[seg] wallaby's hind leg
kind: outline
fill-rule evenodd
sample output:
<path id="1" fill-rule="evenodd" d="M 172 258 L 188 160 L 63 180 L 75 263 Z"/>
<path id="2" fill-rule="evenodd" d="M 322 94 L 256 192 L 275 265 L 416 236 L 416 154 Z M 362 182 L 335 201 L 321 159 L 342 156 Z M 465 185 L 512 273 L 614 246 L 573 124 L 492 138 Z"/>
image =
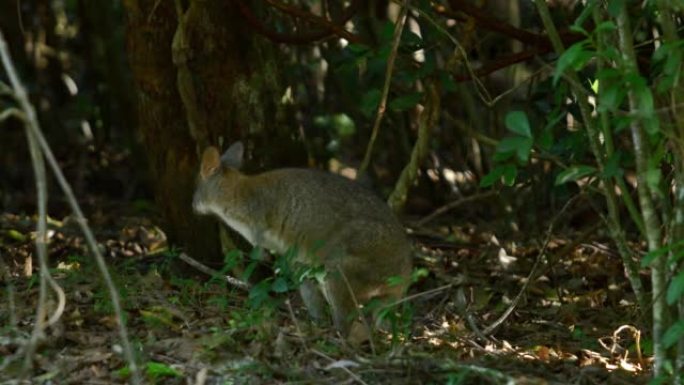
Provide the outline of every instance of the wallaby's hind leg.
<path id="1" fill-rule="evenodd" d="M 326 319 L 326 311 L 327 303 L 316 281 L 308 278 L 307 280 L 303 281 L 299 288 L 299 292 L 311 318 L 316 322 L 323 323 Z"/>

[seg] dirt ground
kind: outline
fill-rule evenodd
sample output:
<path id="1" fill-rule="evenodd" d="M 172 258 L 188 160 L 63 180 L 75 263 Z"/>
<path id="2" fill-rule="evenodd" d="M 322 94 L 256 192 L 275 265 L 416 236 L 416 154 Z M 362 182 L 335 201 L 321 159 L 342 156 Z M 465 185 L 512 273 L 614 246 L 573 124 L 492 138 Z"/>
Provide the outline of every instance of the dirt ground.
<path id="1" fill-rule="evenodd" d="M 270 307 L 252 307 L 249 294 L 198 271 L 181 261 L 155 222 L 145 215 L 94 215 L 91 222 L 122 299 L 128 329 L 147 383 L 174 384 L 539 384 L 646 384 L 649 378 L 648 338 L 639 335 L 645 329 L 619 260 L 610 243 L 595 233 L 550 234 L 523 242 L 506 242 L 472 224 L 444 225 L 448 215 L 438 224 L 412 228 L 417 275 L 401 314 L 405 322 L 395 322 L 394 333 L 378 333 L 371 343 L 353 349 L 328 329 L 310 324 L 295 290 L 269 295 Z M 51 242 L 49 246 L 51 273 L 66 294 L 66 307 L 58 322 L 48 329 L 33 358 L 33 382 L 48 384 L 97 384 L 126 383 L 129 378 L 110 301 L 100 275 L 72 218 L 50 219 Z M 35 218 L 4 213 L 0 217 L 0 253 L 4 262 L 0 314 L 0 383 L 11 383 L 18 378 L 25 358 L 23 353 L 34 323 L 39 287 L 37 269 L 30 263 L 34 252 Z M 488 329 L 511 306 L 513 311 L 491 333 Z M 536 278 L 523 288 L 537 260 Z M 52 312 L 58 306 L 53 295 L 47 303 Z"/>

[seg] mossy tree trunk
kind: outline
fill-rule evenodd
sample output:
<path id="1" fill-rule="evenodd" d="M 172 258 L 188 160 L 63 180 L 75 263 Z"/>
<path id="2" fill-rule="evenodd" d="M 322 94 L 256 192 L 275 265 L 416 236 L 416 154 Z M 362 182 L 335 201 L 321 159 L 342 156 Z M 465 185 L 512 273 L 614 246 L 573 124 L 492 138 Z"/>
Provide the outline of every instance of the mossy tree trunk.
<path id="1" fill-rule="evenodd" d="M 279 70 L 278 52 L 275 46 L 253 34 L 246 25 L 232 2 L 219 0 L 187 1 L 125 0 L 124 4 L 127 12 L 129 60 L 138 90 L 138 111 L 139 127 L 147 153 L 158 206 L 166 222 L 165 229 L 172 243 L 185 247 L 193 257 L 208 263 L 221 263 L 216 220 L 195 216 L 191 207 L 199 154 L 204 147 L 210 144 L 222 147 L 249 136 L 251 143 L 260 143 L 259 159 L 283 151 L 294 138 L 285 122 L 287 115 L 279 102 L 283 91 L 279 83 Z M 271 138 L 263 147 L 264 138 Z"/>

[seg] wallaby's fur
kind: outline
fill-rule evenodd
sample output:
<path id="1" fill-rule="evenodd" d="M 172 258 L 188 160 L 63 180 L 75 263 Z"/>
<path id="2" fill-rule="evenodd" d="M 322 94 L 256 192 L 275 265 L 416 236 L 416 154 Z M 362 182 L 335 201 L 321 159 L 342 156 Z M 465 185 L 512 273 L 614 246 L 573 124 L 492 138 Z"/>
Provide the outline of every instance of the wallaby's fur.
<path id="1" fill-rule="evenodd" d="M 256 175 L 244 175 L 239 171 L 244 151 L 241 142 L 236 142 L 221 157 L 216 147 L 209 147 L 204 151 L 193 205 L 196 212 L 204 214 L 214 214 L 252 244 L 283 254 L 292 248 L 297 250 L 296 260 L 302 263 L 325 267 L 326 275 L 321 285 L 312 280 L 301 284 L 300 293 L 311 316 L 319 321 L 326 316 L 326 301 L 330 306 L 335 326 L 342 335 L 347 335 L 356 311 L 356 304 L 363 305 L 375 298 L 387 303 L 400 299 L 405 293 L 409 283 L 411 268 L 411 247 L 403 228 L 386 204 L 373 194 L 354 182 L 333 174 L 307 169 L 279 169 Z M 400 284 L 388 285 L 389 277 L 396 277 Z"/>

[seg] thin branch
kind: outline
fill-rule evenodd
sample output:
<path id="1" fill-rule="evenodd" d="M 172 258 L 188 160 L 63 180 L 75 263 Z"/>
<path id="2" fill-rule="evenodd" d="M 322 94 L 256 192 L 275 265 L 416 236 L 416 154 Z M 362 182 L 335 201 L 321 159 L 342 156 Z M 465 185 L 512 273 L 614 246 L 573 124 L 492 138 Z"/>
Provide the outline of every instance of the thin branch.
<path id="1" fill-rule="evenodd" d="M 391 82 L 392 74 L 404 25 L 407 17 L 410 0 L 404 0 L 401 11 L 396 23 L 393 36 L 391 51 L 388 58 L 384 84 L 379 105 L 377 111 L 376 117 L 364 158 L 358 172 L 363 174 L 368 168 L 373 149 L 384 114 Z"/>
<path id="2" fill-rule="evenodd" d="M 363 308 L 359 303 L 357 299 L 353 289 L 346 275 L 342 269 L 338 266 L 338 271 L 343 279 L 349 294 L 353 302 L 355 308 L 358 313 L 358 317 L 361 321 L 368 332 L 368 338 L 372 354 L 376 356 L 376 351 L 374 341 L 374 331 L 368 323 L 366 318 L 362 312 Z M 363 342 L 361 341 L 357 341 L 358 343 Z M 343 336 L 348 338 L 349 336 Z"/>
<path id="3" fill-rule="evenodd" d="M 530 50 L 504 56 L 493 62 L 488 63 L 466 74 L 454 77 L 454 81 L 458 83 L 474 80 L 511 66 L 515 64 L 526 62 L 538 56 L 549 52 L 543 49 L 534 48 Z M 495 99 L 492 103 L 496 103 Z"/>
<path id="4" fill-rule="evenodd" d="M 540 34 L 533 33 L 523 29 L 514 26 L 502 20 L 492 16 L 489 12 L 464 1 L 453 0 L 449 0 L 450 7 L 454 10 L 461 12 L 474 19 L 477 25 L 487 30 L 496 32 L 526 44 L 542 49 L 546 51 L 551 51 L 552 47 L 548 37 Z M 584 38 L 584 36 L 578 33 L 569 31 L 561 31 L 560 34 L 561 39 L 565 45 L 570 45 Z M 435 6 L 434 9 L 438 13 L 451 18 L 458 17 L 456 13 L 443 6 Z"/>
<path id="5" fill-rule="evenodd" d="M 490 191 L 479 193 L 466 197 L 453 201 L 443 206 L 438 208 L 428 215 L 419 220 L 415 225 L 418 227 L 424 226 L 425 224 L 446 213 L 454 209 L 467 203 L 497 195 L 499 192 L 494 190 L 490 190 Z"/>
<path id="6" fill-rule="evenodd" d="M 331 22 L 322 17 L 328 27 L 318 31 L 305 32 L 294 34 L 282 33 L 269 28 L 251 11 L 250 7 L 241 0 L 235 0 L 235 4 L 247 23 L 258 33 L 264 36 L 270 40 L 277 43 L 292 44 L 308 44 L 323 40 L 336 35 L 334 30 L 329 26 L 334 25 L 335 30 L 344 30 L 344 24 L 353 17 L 361 0 L 354 0 L 342 16 L 337 20 Z M 346 31 L 346 36 L 340 36 L 352 42 L 358 43 L 361 42 L 361 38 Z"/>
<path id="7" fill-rule="evenodd" d="M 20 106 L 26 115 L 27 127 L 35 138 L 54 174 L 58 183 L 63 191 L 80 227 L 83 232 L 88 245 L 95 258 L 98 267 L 103 277 L 109 293 L 115 315 L 118 321 L 119 333 L 124 354 L 132 374 L 132 382 L 137 385 L 142 383 L 131 345 L 128 338 L 128 334 L 124 323 L 123 314 L 118 293 L 110 275 L 103 257 L 98 247 L 94 236 L 69 184 L 64 176 L 52 151 L 40 128 L 34 107 L 30 103 L 25 89 L 18 77 L 10 56 L 4 36 L 0 30 L 0 55 L 2 62 Z"/>
<path id="8" fill-rule="evenodd" d="M 47 277 L 49 273 L 47 261 L 47 245 L 48 241 L 47 232 L 47 187 L 44 160 L 36 141 L 35 137 L 27 127 L 26 131 L 33 168 L 35 176 L 37 195 L 38 216 L 37 225 L 37 234 L 35 242 L 36 252 L 39 262 L 39 271 L 40 277 L 39 296 L 36 311 L 35 321 L 32 333 L 26 348 L 24 358 L 24 364 L 22 370 L 22 377 L 26 378 L 29 374 L 33 367 L 33 360 L 36 348 L 39 342 L 44 336 L 44 331 L 47 326 L 45 320 L 47 309 L 46 310 L 47 292 Z M 26 125 L 30 124 L 29 118 L 25 120 Z"/>
<path id="9" fill-rule="evenodd" d="M 580 195 L 576 195 L 575 197 L 567 201 L 560 211 L 552 220 L 548 227 L 545 240 L 529 273 L 523 285 L 516 296 L 505 311 L 491 324 L 482 330 L 483 335 L 490 335 L 503 324 L 517 306 L 530 285 L 537 277 L 537 271 L 542 262 L 551 239 L 553 228 L 563 214 Z"/>
<path id="10" fill-rule="evenodd" d="M 321 27 L 325 30 L 349 41 L 354 42 L 360 42 L 360 38 L 344 29 L 344 24 L 340 25 L 332 23 L 325 18 L 281 2 L 274 0 L 266 0 L 271 6 L 281 11 L 304 20 L 313 24 L 315 24 Z"/>
<path id="11" fill-rule="evenodd" d="M 452 34 L 439 23 L 432 18 L 429 14 L 418 7 L 411 7 L 411 10 L 416 12 L 433 26 L 437 30 L 443 34 L 454 44 L 456 52 L 462 57 L 467 72 L 471 77 L 472 80 L 475 84 L 478 95 L 485 105 L 492 107 L 492 99 L 488 90 L 480 80 L 476 73 L 473 69 L 468 57 L 466 50 L 456 37 Z M 400 0 L 391 0 L 396 3 Z"/>
<path id="12" fill-rule="evenodd" d="M 248 283 L 231 276 L 227 275 L 222 275 L 221 272 L 215 270 L 209 267 L 190 257 L 190 256 L 183 252 L 184 253 L 180 253 L 179 258 L 193 267 L 202 272 L 213 277 L 220 277 L 224 279 L 228 284 L 236 288 L 247 292 L 251 289 L 251 285 Z"/>

